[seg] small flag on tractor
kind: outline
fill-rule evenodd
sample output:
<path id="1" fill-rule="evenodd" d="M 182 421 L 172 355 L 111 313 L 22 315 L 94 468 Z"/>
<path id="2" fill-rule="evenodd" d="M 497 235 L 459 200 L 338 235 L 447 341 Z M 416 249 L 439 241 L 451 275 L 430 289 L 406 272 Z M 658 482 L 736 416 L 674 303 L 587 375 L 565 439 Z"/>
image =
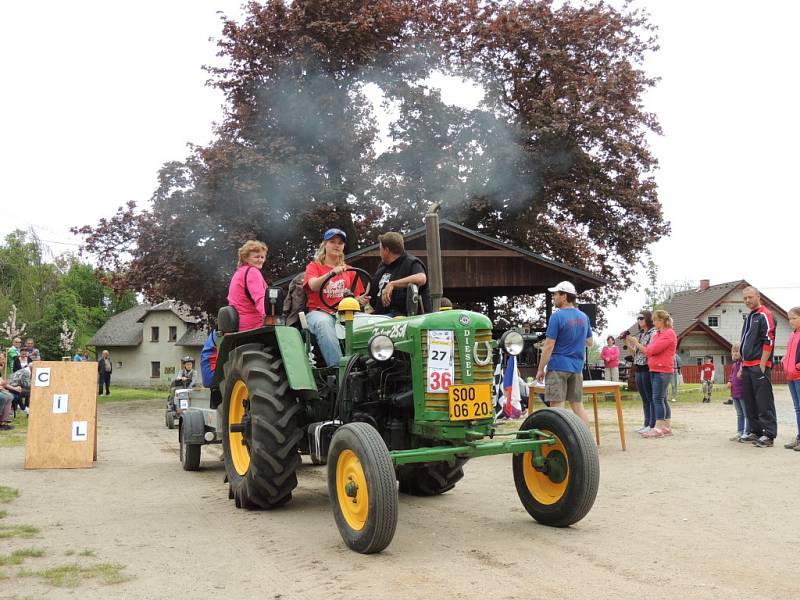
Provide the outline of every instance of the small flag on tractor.
<path id="1" fill-rule="evenodd" d="M 517 383 L 517 367 L 516 356 L 509 356 L 503 382 L 503 386 L 505 393 L 505 400 L 504 413 L 508 418 L 515 419 L 521 416 L 522 412 L 520 392 Z"/>

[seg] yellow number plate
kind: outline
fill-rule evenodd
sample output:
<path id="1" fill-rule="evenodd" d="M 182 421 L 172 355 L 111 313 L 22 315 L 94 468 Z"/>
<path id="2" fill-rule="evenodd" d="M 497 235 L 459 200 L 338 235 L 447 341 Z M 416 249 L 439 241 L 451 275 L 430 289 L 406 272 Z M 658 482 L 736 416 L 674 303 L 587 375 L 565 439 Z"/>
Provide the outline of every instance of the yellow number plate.
<path id="1" fill-rule="evenodd" d="M 491 399 L 491 384 L 476 384 L 474 385 L 451 385 L 448 390 L 449 400 L 449 416 L 451 421 L 485 419 L 493 417 L 493 411 Z"/>

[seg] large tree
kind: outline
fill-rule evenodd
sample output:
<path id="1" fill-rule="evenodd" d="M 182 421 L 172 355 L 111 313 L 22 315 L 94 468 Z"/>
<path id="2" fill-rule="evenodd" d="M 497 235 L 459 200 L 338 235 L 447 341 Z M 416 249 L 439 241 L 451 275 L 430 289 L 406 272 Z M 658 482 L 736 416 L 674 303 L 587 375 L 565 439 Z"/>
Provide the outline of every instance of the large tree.
<path id="1" fill-rule="evenodd" d="M 660 133 L 657 119 L 642 108 L 642 96 L 655 82 L 641 68 L 645 55 L 657 48 L 652 28 L 642 14 L 593 2 L 557 4 L 531 0 L 387 0 L 372 2 L 337 0 L 273 0 L 263 5 L 251 1 L 241 22 L 224 18 L 219 48 L 226 65 L 211 69 L 211 84 L 225 92 L 226 112 L 213 144 L 194 148 L 187 160 L 165 164 L 151 205 L 139 212 L 132 204 L 98 226 L 79 229 L 87 238 L 87 249 L 126 273 L 121 283 L 145 292 L 150 299 L 176 298 L 212 315 L 223 302 L 238 246 L 249 237 L 265 240 L 271 248 L 264 275 L 275 278 L 303 267 L 325 227 L 338 226 L 347 231 L 351 249 L 374 240 L 379 229 L 416 227 L 431 202 L 443 201 L 443 216 L 607 278 L 612 284 L 602 293 L 608 301 L 629 285 L 646 246 L 667 233 L 653 178 L 656 163 L 645 140 L 649 132 Z M 448 105 L 429 82 L 434 72 L 465 78 L 483 89 L 483 102 L 471 109 Z M 393 120 L 387 140 L 379 136 L 373 100 L 381 96 Z"/>

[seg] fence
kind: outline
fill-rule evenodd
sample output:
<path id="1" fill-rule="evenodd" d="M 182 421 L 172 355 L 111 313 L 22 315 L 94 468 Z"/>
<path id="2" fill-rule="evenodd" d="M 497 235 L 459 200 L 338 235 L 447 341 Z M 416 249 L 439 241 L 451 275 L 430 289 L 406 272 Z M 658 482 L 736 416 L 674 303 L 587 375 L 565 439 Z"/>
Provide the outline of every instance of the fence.
<path id="1" fill-rule="evenodd" d="M 681 368 L 681 372 L 684 383 L 700 383 L 700 365 L 688 365 Z M 773 384 L 785 384 L 787 379 L 781 363 L 776 363 L 772 369 L 771 380 Z M 724 382 L 726 383 L 730 380 L 730 376 L 732 365 L 727 363 L 724 367 Z"/>

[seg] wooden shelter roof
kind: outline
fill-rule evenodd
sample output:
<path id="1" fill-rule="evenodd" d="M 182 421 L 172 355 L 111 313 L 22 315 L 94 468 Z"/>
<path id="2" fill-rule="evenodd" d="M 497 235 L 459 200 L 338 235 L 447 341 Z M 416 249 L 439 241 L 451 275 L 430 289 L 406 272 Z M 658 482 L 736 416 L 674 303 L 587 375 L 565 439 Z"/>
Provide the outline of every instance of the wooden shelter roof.
<path id="1" fill-rule="evenodd" d="M 465 302 L 486 301 L 491 297 L 541 294 L 562 280 L 569 280 L 575 285 L 579 293 L 605 285 L 607 281 L 593 274 L 545 257 L 529 250 L 506 243 L 442 218 L 440 222 L 440 236 L 444 295 L 461 304 Z M 364 269 L 371 273 L 375 272 L 380 262 L 377 243 L 350 254 L 346 258 L 348 264 Z M 404 236 L 406 251 L 421 259 L 427 266 L 426 232 L 424 226 L 410 232 Z"/>

